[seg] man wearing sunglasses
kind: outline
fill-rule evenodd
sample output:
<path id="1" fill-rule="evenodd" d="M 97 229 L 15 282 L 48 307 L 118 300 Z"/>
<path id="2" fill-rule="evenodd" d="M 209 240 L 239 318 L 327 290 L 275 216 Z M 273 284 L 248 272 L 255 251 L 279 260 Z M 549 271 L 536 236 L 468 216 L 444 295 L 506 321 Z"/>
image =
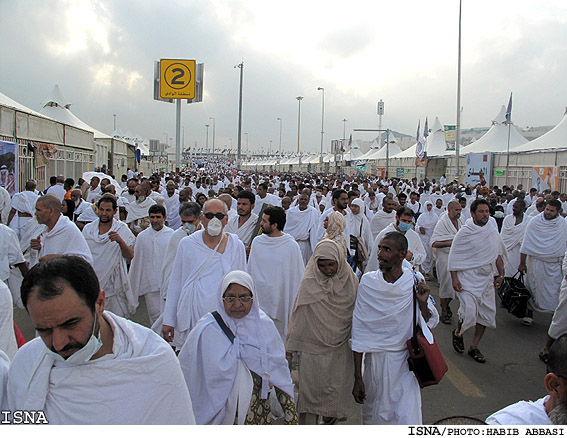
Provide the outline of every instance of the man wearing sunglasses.
<path id="1" fill-rule="evenodd" d="M 244 246 L 237 235 L 224 232 L 224 228 L 228 223 L 227 205 L 218 199 L 211 199 L 204 203 L 203 212 L 199 219 L 203 229 L 195 232 L 181 241 L 179 245 L 173 266 L 166 299 L 162 331 L 164 338 L 178 350 L 182 347 L 188 334 L 202 316 L 216 309 L 218 291 L 223 277 L 227 273 L 234 270 L 245 270 L 246 258 Z"/>

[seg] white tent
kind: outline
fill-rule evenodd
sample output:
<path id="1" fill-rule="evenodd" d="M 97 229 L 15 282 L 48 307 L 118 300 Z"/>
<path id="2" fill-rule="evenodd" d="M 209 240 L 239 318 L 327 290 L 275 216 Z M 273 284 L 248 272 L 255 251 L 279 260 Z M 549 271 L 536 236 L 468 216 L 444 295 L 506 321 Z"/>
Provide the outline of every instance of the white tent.
<path id="1" fill-rule="evenodd" d="M 552 129 L 545 134 L 531 141 L 518 146 L 510 150 L 510 152 L 544 151 L 558 149 L 567 149 L 567 109 L 566 107 L 562 120 Z"/>
<path id="2" fill-rule="evenodd" d="M 365 153 L 356 159 L 357 164 L 358 163 L 366 163 L 369 156 L 370 156 L 375 153 L 380 149 L 380 145 L 376 139 L 375 139 L 371 145 L 370 149 Z"/>
<path id="3" fill-rule="evenodd" d="M 406 158 L 410 157 L 414 158 L 416 157 L 416 153 L 417 143 L 415 143 L 415 144 L 401 152 L 393 156 L 390 157 L 393 158 Z"/>
<path id="4" fill-rule="evenodd" d="M 510 150 L 513 148 L 523 144 L 527 141 L 520 133 L 516 126 L 512 124 L 508 125 L 505 119 L 506 107 L 503 105 L 497 117 L 492 121 L 492 125 L 488 132 L 478 140 L 462 148 L 460 152 L 463 156 L 469 153 L 498 152 L 507 152 L 508 148 L 508 134 L 510 135 L 509 140 L 509 146 Z"/>
<path id="5" fill-rule="evenodd" d="M 435 117 L 434 123 L 429 136 L 427 138 L 425 149 L 427 157 L 435 157 L 450 156 L 455 155 L 455 150 L 447 150 L 444 130 L 438 118 L 439 117 Z"/>
<path id="6" fill-rule="evenodd" d="M 324 156 L 323 161 L 325 163 L 334 163 L 335 161 L 335 154 L 329 153 L 328 155 Z M 340 157 L 340 154 L 337 155 Z"/>
<path id="7" fill-rule="evenodd" d="M 402 152 L 402 151 L 398 145 L 396 137 L 391 133 L 388 140 L 389 144 L 389 150 L 387 150 L 386 146 L 383 147 L 367 157 L 367 160 L 372 160 L 385 159 L 388 151 L 389 159 L 396 155 Z"/>
<path id="8" fill-rule="evenodd" d="M 62 94 L 58 85 L 55 85 L 49 97 L 42 103 L 43 107 L 40 111 L 42 115 L 49 117 L 67 125 L 73 126 L 94 133 L 94 138 L 101 139 L 110 139 L 111 136 L 95 129 L 81 120 L 71 112 L 70 108 L 71 104 Z"/>
<path id="9" fill-rule="evenodd" d="M 351 161 L 356 160 L 363 155 L 359 148 L 357 143 L 355 142 L 354 141 L 353 145 L 349 151 L 345 152 L 344 156 L 341 161 Z"/>

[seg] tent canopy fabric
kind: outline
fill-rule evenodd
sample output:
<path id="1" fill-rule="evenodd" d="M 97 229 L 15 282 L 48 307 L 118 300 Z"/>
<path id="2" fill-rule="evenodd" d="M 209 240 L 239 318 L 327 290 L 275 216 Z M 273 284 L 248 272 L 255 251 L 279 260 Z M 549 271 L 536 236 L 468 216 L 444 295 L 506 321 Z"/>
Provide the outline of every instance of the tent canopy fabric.
<path id="1" fill-rule="evenodd" d="M 563 118 L 556 126 L 545 134 L 529 142 L 520 145 L 510 150 L 510 152 L 527 152 L 541 150 L 567 149 L 567 107 L 566 109 Z"/>

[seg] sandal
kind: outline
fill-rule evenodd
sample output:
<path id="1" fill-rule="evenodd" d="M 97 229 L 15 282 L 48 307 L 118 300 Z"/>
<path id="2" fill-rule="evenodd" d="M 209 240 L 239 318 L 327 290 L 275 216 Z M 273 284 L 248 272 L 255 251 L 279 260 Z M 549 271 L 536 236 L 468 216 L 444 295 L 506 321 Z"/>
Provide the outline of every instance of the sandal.
<path id="1" fill-rule="evenodd" d="M 468 355 L 472 357 L 476 362 L 481 363 L 485 363 L 485 359 L 484 357 L 478 348 L 476 348 L 468 351 Z"/>
<path id="2" fill-rule="evenodd" d="M 452 334 L 453 347 L 456 352 L 460 354 L 464 353 L 465 350 L 463 337 L 460 337 L 456 335 L 455 331 L 453 331 Z"/>
<path id="3" fill-rule="evenodd" d="M 448 314 L 443 314 L 441 317 L 441 322 L 445 324 L 451 324 L 451 316 Z"/>
<path id="4" fill-rule="evenodd" d="M 540 352 L 539 354 L 539 358 L 543 363 L 547 364 L 549 359 L 549 355 L 548 353 Z"/>

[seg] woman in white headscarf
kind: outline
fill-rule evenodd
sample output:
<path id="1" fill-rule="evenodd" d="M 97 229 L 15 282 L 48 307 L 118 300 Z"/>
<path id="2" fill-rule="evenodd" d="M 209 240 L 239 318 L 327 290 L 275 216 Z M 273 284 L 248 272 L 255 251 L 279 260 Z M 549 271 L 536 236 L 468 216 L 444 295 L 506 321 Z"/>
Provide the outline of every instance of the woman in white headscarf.
<path id="1" fill-rule="evenodd" d="M 324 423 L 331 424 L 347 417 L 348 406 L 345 402 L 349 399 L 354 382 L 354 372 L 352 352 L 348 343 L 351 331 L 353 313 L 358 285 L 358 278 L 344 258 L 342 250 L 336 242 L 324 238 L 317 245 L 308 263 L 300 284 L 291 319 L 286 345 L 286 350 L 293 370 L 292 374 L 298 393 L 298 411 L 300 415 L 300 424 L 318 424 L 318 416 L 322 418 Z"/>
<path id="2" fill-rule="evenodd" d="M 368 254 L 374 242 L 369 222 L 365 214 L 365 206 L 363 201 L 359 198 L 355 198 L 352 202 L 350 208 L 351 211 L 346 215 L 347 229 L 352 237 L 362 238 L 361 239 L 366 248 Z M 364 272 L 364 268 L 363 263 L 357 262 L 357 266 L 361 272 Z"/>
<path id="3" fill-rule="evenodd" d="M 276 400 L 282 408 L 286 424 L 297 424 L 298 419 L 293 397 L 293 386 L 282 340 L 273 322 L 259 307 L 252 277 L 244 271 L 232 271 L 223 278 L 216 312 L 209 313 L 202 317 L 190 333 L 178 356 L 192 400 L 195 404 L 194 412 L 197 424 L 270 424 L 272 420 L 271 406 L 277 405 Z"/>
<path id="4" fill-rule="evenodd" d="M 433 210 L 433 205 L 431 201 L 427 201 L 425 204 L 425 211 L 418 217 L 415 228 L 421 239 L 426 252 L 426 257 L 421 267 L 427 279 L 428 279 L 433 260 L 431 252 L 430 238 L 439 219 Z"/>

